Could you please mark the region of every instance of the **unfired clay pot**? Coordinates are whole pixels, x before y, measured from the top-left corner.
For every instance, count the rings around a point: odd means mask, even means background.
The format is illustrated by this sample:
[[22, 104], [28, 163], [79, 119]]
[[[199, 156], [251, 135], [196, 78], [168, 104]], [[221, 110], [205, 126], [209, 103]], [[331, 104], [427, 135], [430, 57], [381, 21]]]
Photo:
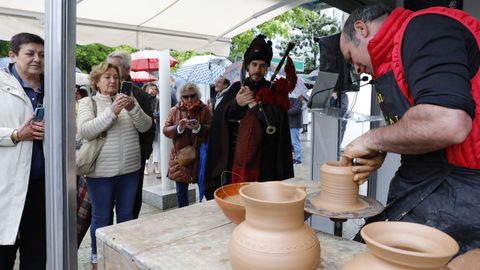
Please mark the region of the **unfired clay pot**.
[[368, 249], [368, 253], [358, 254], [341, 269], [346, 270], [432, 270], [443, 270], [450, 269], [445, 266], [450, 259], [458, 252], [459, 246], [453, 238], [437, 229], [424, 225], [406, 222], [377, 222], [366, 225], [361, 231], [361, 234], [367, 245]]
[[358, 195], [359, 189], [358, 183], [353, 180], [352, 166], [341, 166], [339, 161], [328, 161], [321, 166], [320, 171], [320, 187], [321, 191], [319, 196], [312, 199], [312, 203], [315, 207], [335, 212], [355, 211], [367, 207], [367, 203], [360, 200]]
[[230, 239], [229, 248], [229, 255], [232, 268], [236, 270], [279, 270], [288, 269], [305, 270], [316, 269], [320, 261], [320, 247], [318, 239], [314, 231], [304, 223], [304, 204], [306, 196], [305, 188], [298, 187], [280, 182], [266, 182], [247, 185], [239, 189], [246, 208], [246, 216], [245, 221], [236, 227]]

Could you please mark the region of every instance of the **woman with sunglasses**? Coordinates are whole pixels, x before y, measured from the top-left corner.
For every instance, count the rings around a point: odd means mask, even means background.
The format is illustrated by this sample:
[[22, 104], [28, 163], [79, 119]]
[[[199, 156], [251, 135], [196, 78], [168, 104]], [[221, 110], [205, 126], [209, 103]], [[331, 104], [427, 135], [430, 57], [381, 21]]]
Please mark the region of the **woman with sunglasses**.
[[[163, 130], [165, 136], [172, 139], [173, 146], [171, 149], [169, 160], [168, 177], [176, 183], [177, 204], [179, 208], [188, 206], [189, 202], [188, 197], [188, 187], [189, 183], [196, 183], [198, 178], [198, 167], [199, 147], [201, 143], [207, 141], [209, 129], [211, 124], [211, 112], [207, 105], [200, 100], [200, 91], [197, 85], [190, 83], [185, 83], [177, 92], [177, 100], [181, 101], [170, 110], [168, 117], [165, 123]], [[187, 165], [180, 165], [177, 159], [177, 153], [184, 147], [193, 146], [196, 153], [196, 157], [194, 161]]]

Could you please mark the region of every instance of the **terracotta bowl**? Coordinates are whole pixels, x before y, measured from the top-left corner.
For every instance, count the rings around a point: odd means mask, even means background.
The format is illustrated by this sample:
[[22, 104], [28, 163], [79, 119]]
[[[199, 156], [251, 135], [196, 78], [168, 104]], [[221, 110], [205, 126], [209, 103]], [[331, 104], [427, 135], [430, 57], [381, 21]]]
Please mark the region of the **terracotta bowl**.
[[424, 225], [406, 222], [391, 222], [377, 222], [366, 225], [361, 231], [361, 235], [367, 244], [369, 252], [387, 261], [411, 267], [436, 268], [444, 265], [458, 252], [459, 247], [455, 240], [447, 234], [437, 229]]
[[243, 186], [250, 184], [248, 183], [235, 183], [231, 184], [225, 185], [217, 189], [214, 193], [214, 197], [217, 204], [221, 209], [225, 216], [234, 223], [238, 225], [245, 220], [245, 208], [239, 193], [239, 189]]

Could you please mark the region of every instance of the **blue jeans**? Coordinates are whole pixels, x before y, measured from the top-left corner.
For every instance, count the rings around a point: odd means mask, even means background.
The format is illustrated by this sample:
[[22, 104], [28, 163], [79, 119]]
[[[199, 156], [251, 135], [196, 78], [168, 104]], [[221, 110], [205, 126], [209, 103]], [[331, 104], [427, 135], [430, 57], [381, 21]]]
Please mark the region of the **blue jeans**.
[[299, 134], [299, 129], [297, 128], [290, 128], [290, 132], [292, 145], [294, 152], [294, 159], [299, 162], [303, 161], [302, 160], [301, 155], [301, 146]]
[[178, 208], [184, 207], [189, 205], [188, 194], [188, 189], [189, 183], [179, 182], [175, 182], [176, 188], [176, 192], [177, 204]]
[[97, 247], [95, 233], [97, 228], [101, 228], [113, 224], [113, 209], [115, 205], [117, 223], [121, 223], [133, 219], [134, 215], [134, 204], [136, 195], [136, 191], [138, 183], [138, 171], [123, 175], [101, 178], [95, 178], [87, 177], [86, 179], [87, 183], [88, 195], [92, 203], [92, 218], [90, 230], [92, 255], [97, 255]]

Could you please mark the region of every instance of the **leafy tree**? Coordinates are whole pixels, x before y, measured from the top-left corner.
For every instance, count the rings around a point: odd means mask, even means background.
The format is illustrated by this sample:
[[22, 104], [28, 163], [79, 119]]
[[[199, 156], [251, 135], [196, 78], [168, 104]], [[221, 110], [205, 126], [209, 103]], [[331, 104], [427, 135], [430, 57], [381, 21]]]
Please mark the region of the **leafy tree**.
[[243, 55], [246, 50], [255, 37], [260, 33], [266, 36], [267, 38], [272, 39], [276, 36], [288, 37], [291, 29], [290, 24], [292, 19], [297, 15], [298, 15], [299, 11], [291, 10], [268, 21], [254, 28], [233, 37], [231, 46], [230, 51], [229, 59], [235, 62], [236, 61], [243, 58]]
[[124, 50], [132, 53], [138, 50], [136, 49], [125, 45], [114, 47], [109, 47], [101, 44], [95, 43], [96, 44], [81, 45], [77, 45], [76, 50], [76, 57], [77, 67], [84, 72], [89, 73], [91, 69], [91, 67], [100, 63], [106, 59], [109, 53], [116, 50]]
[[[319, 47], [315, 39], [320, 37], [334, 34], [338, 32], [339, 28], [335, 20], [324, 15], [320, 15], [318, 11], [305, 10], [304, 14], [305, 22], [300, 23], [298, 22], [291, 26], [294, 30], [289, 38], [291, 42], [292, 40], [296, 45], [291, 53], [297, 57], [303, 56], [305, 59], [305, 73], [316, 69], [317, 65], [317, 61], [319, 54]], [[281, 48], [285, 48], [288, 41], [285, 40], [281, 42]]]
[[178, 67], [182, 64], [187, 60], [194, 56], [201, 55], [209, 54], [210, 53], [206, 53], [200, 54], [193, 51], [188, 51], [182, 52], [174, 50], [171, 50], [170, 53], [171, 56], [176, 59], [178, 63], [177, 64], [176, 66], [171, 68], [171, 73], [175, 73]]
[[319, 49], [314, 39], [321, 36], [330, 35], [338, 32], [339, 28], [335, 20], [320, 14], [320, 8], [307, 9], [302, 7], [298, 7], [284, 13], [277, 17], [243, 33], [232, 38], [231, 52], [229, 58], [233, 61], [241, 59], [245, 51], [253, 39], [260, 33], [271, 39], [275, 37], [283, 39], [276, 48], [280, 50], [286, 48], [287, 42], [291, 41], [295, 42], [296, 46], [291, 52], [295, 57], [303, 56], [305, 59], [305, 71], [309, 71], [315, 69], [317, 65], [316, 60], [319, 54]]
[[8, 55], [9, 48], [10, 44], [9, 41], [6, 41], [0, 40], [0, 57], [7, 57]]

